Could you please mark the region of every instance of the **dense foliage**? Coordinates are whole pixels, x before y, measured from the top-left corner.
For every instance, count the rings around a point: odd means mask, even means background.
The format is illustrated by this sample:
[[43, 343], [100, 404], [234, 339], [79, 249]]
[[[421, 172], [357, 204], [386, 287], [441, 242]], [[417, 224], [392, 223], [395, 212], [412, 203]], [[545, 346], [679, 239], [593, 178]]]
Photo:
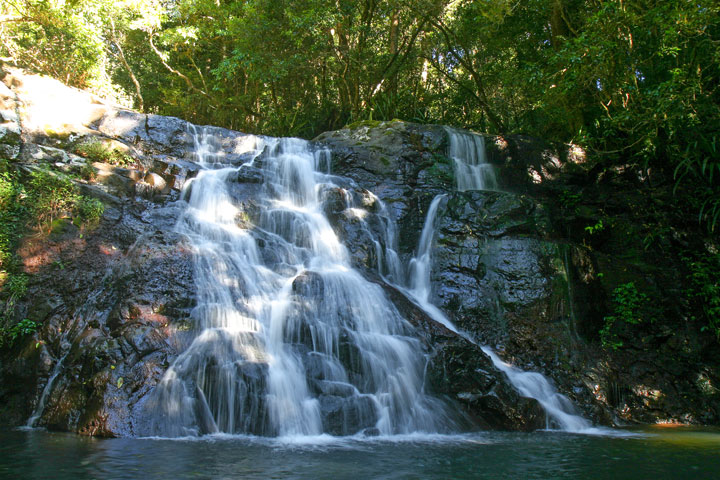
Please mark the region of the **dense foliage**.
[[[20, 65], [52, 75], [74, 86], [89, 88], [144, 111], [178, 116], [197, 123], [218, 125], [244, 131], [307, 137], [357, 121], [399, 119], [455, 125], [493, 133], [525, 133], [556, 142], [572, 142], [586, 148], [602, 170], [632, 172], [644, 187], [672, 193], [678, 212], [710, 237], [720, 228], [720, 4], [714, 0], [302, 0], [4, 0], [0, 8], [0, 55]], [[687, 263], [696, 301], [708, 303], [709, 324], [718, 330], [717, 293], [709, 257], [700, 253]], [[100, 154], [91, 147], [85, 156]]]

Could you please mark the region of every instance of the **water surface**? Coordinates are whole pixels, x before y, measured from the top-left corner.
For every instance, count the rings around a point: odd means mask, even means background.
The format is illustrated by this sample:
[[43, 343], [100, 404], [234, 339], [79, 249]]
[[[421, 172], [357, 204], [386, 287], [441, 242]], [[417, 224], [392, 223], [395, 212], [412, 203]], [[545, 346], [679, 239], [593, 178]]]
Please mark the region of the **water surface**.
[[382, 479], [515, 478], [519, 479], [550, 478], [639, 479], [717, 478], [720, 471], [720, 429], [653, 428], [640, 431], [616, 431], [611, 435], [582, 435], [557, 432], [513, 433], [486, 432], [467, 435], [446, 436], [438, 435], [340, 439], [333, 437], [270, 439], [255, 437], [217, 436], [183, 440], [121, 438], [117, 439], [98, 439], [41, 431], [0, 431], [0, 478], [48, 479], [142, 479], [159, 478], [184, 479], [222, 478], [227, 479]]

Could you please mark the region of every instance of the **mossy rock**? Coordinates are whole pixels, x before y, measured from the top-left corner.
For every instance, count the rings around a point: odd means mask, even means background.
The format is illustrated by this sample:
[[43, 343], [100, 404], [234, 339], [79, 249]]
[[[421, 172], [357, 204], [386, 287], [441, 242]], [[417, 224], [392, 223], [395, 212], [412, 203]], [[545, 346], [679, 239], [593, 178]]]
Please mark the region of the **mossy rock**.
[[79, 231], [78, 227], [74, 224], [71, 218], [64, 217], [66, 218], [59, 218], [52, 221], [50, 225], [50, 240], [57, 241], [64, 238], [75, 236]]
[[18, 146], [21, 142], [21, 133], [19, 129], [16, 124], [12, 123], [7, 123], [0, 126], [0, 143], [7, 145], [14, 146]]

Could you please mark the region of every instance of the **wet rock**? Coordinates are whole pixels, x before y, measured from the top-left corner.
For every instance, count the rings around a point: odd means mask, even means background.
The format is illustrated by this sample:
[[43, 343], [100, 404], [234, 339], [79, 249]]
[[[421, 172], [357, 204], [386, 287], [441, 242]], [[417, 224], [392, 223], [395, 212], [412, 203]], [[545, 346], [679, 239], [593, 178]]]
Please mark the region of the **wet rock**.
[[374, 234], [368, 221], [369, 214], [365, 211], [356, 209], [346, 209], [341, 214], [336, 217], [335, 230], [342, 242], [347, 246], [351, 256], [351, 260], [354, 266], [364, 269], [373, 269], [377, 267], [378, 258], [375, 241], [382, 238], [381, 233], [376, 231]]
[[233, 176], [234, 180], [241, 183], [249, 183], [260, 184], [264, 182], [264, 176], [261, 169], [252, 166], [246, 165], [242, 165]]
[[355, 387], [347, 383], [333, 381], [321, 380], [315, 383], [317, 389], [325, 395], [329, 395], [341, 397], [350, 397], [359, 393]]
[[545, 427], [545, 412], [536, 400], [520, 396], [509, 382], [506, 376], [495, 368], [491, 360], [479, 347], [460, 335], [451, 331], [431, 318], [394, 287], [384, 285], [385, 291], [398, 309], [423, 335], [423, 339], [429, 345], [431, 352], [427, 375], [432, 391], [448, 395], [460, 404], [474, 422], [487, 428], [507, 430], [530, 431]]
[[0, 144], [10, 147], [19, 145], [21, 140], [21, 131], [19, 125], [14, 120], [14, 115], [0, 113], [0, 114], [5, 122], [0, 125]]
[[[3, 361], [0, 368], [1, 378], [13, 380], [19, 386], [36, 383], [32, 389], [34, 401], [27, 403], [15, 413], [16, 422], [27, 420], [58, 361], [62, 367], [46, 400], [46, 405], [36, 425], [54, 429], [75, 431], [83, 434], [106, 436], [133, 435], [136, 418], [135, 410], [150, 392], [181, 345], [173, 336], [173, 324], [188, 319], [193, 305], [194, 285], [191, 255], [180, 236], [167, 232], [146, 233], [125, 256], [120, 246], [118, 225], [102, 225], [80, 242], [63, 237], [48, 247], [63, 257], [63, 282], [54, 281], [58, 274], [51, 264], [47, 267], [39, 266], [32, 278], [28, 298], [46, 298], [46, 307], [30, 309], [30, 316], [43, 322], [43, 328], [26, 344], [29, 352], [47, 352], [46, 361], [17, 370], [18, 363]], [[3, 389], [0, 394], [11, 405], [16, 405], [18, 395], [28, 398], [23, 389]], [[137, 235], [143, 224], [130, 221], [132, 214], [120, 219]], [[47, 244], [36, 248], [47, 249]]]
[[320, 298], [323, 296], [324, 288], [324, 281], [321, 275], [315, 272], [307, 271], [302, 274], [297, 276], [293, 282], [292, 287], [293, 291], [296, 295], [310, 299]]
[[374, 401], [368, 396], [341, 397], [332, 395], [320, 395], [318, 398], [324, 431], [333, 435], [351, 435], [367, 428], [372, 428], [377, 421], [377, 414]]
[[[416, 233], [415, 225], [405, 228], [403, 222], [409, 211], [416, 206], [418, 195], [426, 193], [413, 191], [419, 182], [419, 175], [435, 163], [436, 156], [441, 155], [446, 138], [444, 130], [438, 126], [420, 127], [416, 125], [398, 121], [361, 124], [341, 130], [320, 135], [315, 140], [332, 148], [332, 173], [349, 177], [362, 187], [373, 192], [388, 206], [390, 217], [399, 223], [401, 231], [412, 229]], [[450, 186], [441, 182], [438, 176], [428, 175], [432, 180], [429, 186], [439, 193], [439, 188]]]
[[124, 172], [117, 168], [109, 164], [96, 162], [92, 164], [96, 172], [95, 182], [109, 186], [118, 196], [126, 196], [134, 193], [136, 180], [135, 180], [129, 175], [123, 175]]

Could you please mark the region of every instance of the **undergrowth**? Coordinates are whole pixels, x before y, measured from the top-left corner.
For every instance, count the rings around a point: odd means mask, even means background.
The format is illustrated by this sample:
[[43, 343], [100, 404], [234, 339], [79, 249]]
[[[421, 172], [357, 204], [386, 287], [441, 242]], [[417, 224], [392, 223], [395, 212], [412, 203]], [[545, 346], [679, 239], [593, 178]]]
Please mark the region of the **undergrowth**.
[[123, 167], [128, 167], [135, 164], [134, 159], [128, 154], [110, 146], [100, 140], [95, 138], [91, 138], [82, 142], [75, 146], [75, 153], [91, 161], [97, 162], [108, 163], [112, 165]]
[[643, 311], [647, 308], [648, 298], [644, 293], [639, 292], [633, 281], [620, 285], [615, 288], [612, 295], [612, 304], [613, 310], [612, 315], [604, 317], [604, 325], [600, 332], [601, 340], [603, 347], [615, 350], [623, 346], [623, 342], [616, 333], [617, 327], [621, 327], [627, 325], [636, 325], [646, 321], [653, 322], [652, 318], [648, 319], [644, 318]]
[[[700, 329], [712, 332], [720, 342], [720, 253], [709, 254], [693, 258], [684, 256], [683, 260], [688, 267], [689, 273], [686, 291], [687, 296], [696, 303], [697, 310], [702, 313], [705, 325]], [[692, 320], [698, 320], [694, 316]]]

